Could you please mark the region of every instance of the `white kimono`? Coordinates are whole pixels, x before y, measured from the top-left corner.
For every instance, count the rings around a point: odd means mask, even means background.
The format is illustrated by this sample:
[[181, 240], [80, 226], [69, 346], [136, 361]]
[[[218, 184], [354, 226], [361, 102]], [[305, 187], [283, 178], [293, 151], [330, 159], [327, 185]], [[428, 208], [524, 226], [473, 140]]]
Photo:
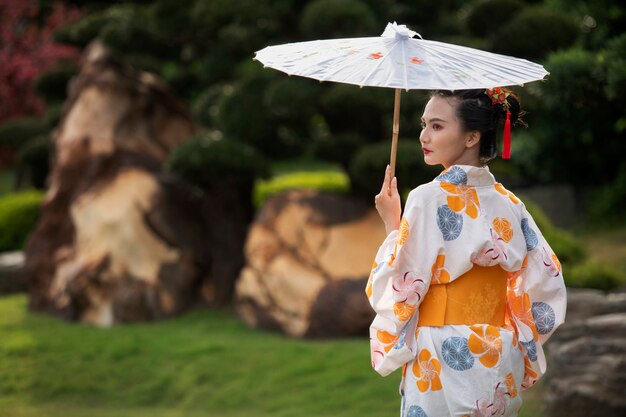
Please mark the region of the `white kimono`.
[[[401, 417], [488, 416], [516, 416], [521, 405], [520, 392], [532, 385], [545, 373], [546, 363], [542, 346], [564, 319], [566, 308], [566, 293], [560, 263], [520, 200], [495, 180], [489, 169], [455, 164], [434, 180], [411, 191], [408, 197], [399, 229], [389, 234], [378, 251], [365, 293], [377, 315], [370, 328], [371, 358], [374, 369], [384, 377], [402, 366], [400, 392], [402, 396]], [[507, 273], [506, 324], [501, 327], [480, 323], [469, 325], [417, 326], [420, 304], [424, 299], [431, 283], [449, 283], [470, 270], [474, 264], [485, 266], [500, 265]]]

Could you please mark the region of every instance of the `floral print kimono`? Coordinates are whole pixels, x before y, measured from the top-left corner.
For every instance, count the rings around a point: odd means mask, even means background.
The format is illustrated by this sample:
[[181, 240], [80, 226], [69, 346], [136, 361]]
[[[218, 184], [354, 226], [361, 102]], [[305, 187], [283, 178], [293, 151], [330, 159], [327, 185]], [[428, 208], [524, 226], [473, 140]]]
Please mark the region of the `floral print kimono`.
[[[531, 386], [545, 373], [546, 367], [543, 345], [565, 318], [566, 294], [560, 263], [521, 201], [494, 179], [488, 168], [454, 165], [431, 182], [418, 187], [409, 194], [399, 229], [390, 233], [379, 248], [365, 292], [376, 314], [370, 328], [372, 368], [384, 376], [402, 367], [400, 391], [402, 398], [401, 417], [488, 416], [516, 416], [521, 405], [521, 391]], [[451, 283], [474, 267], [500, 265], [506, 278], [504, 325], [497, 326], [486, 323], [446, 324], [439, 326], [418, 326], [420, 305], [427, 295], [431, 284]], [[479, 306], [481, 299], [470, 301]]]

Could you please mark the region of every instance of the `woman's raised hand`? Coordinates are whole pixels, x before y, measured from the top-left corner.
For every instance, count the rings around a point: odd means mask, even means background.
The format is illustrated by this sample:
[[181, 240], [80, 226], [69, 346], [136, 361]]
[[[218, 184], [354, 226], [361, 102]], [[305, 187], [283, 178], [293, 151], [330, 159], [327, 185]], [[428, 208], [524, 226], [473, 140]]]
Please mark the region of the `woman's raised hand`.
[[391, 170], [389, 165], [387, 165], [383, 182], [380, 193], [375, 196], [375, 206], [385, 226], [388, 235], [392, 231], [399, 228], [401, 213], [401, 202], [397, 187], [397, 178], [395, 177], [391, 178]]

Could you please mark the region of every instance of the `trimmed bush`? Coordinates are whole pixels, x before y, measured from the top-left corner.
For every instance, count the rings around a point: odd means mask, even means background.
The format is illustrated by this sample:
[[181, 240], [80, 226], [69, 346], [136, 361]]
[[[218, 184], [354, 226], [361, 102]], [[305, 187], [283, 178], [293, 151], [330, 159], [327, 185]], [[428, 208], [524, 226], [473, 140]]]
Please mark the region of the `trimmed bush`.
[[67, 86], [71, 78], [77, 74], [78, 70], [76, 66], [70, 63], [63, 63], [40, 75], [35, 82], [35, 87], [36, 93], [46, 101], [61, 101], [65, 99], [67, 95]]
[[28, 236], [34, 228], [39, 218], [40, 206], [43, 199], [43, 192], [31, 190], [0, 197], [0, 252], [18, 250], [22, 249], [26, 241]]
[[518, 14], [525, 6], [523, 2], [519, 0], [485, 0], [475, 2], [466, 19], [466, 27], [473, 36], [482, 37], [486, 37], [504, 26]]
[[313, 153], [313, 157], [328, 161], [338, 163], [347, 170], [353, 155], [357, 152], [358, 149], [365, 145], [365, 141], [362, 136], [351, 132], [341, 133], [343, 134], [326, 135], [317, 139], [312, 143]]
[[[548, 53], [572, 46], [580, 35], [581, 31], [577, 23], [572, 19], [560, 13], [541, 7], [534, 7], [525, 9], [499, 30], [494, 33], [490, 39], [494, 52], [535, 60], [540, 60], [546, 57]], [[495, 19], [500, 17], [494, 14]]]
[[189, 182], [202, 188], [207, 189], [221, 182], [240, 184], [253, 183], [256, 178], [266, 176], [269, 169], [265, 159], [253, 148], [241, 142], [226, 139], [216, 140], [202, 134], [181, 145], [174, 151], [167, 164], [169, 170], [178, 174]]
[[[368, 202], [372, 202], [374, 197], [380, 190], [386, 167], [390, 160], [391, 142], [382, 142], [363, 147], [353, 158], [350, 164], [349, 174], [353, 193]], [[396, 168], [396, 175], [398, 179], [399, 193], [404, 196], [407, 191], [423, 183], [429, 182], [441, 172], [440, 168], [425, 165], [416, 140], [411, 141], [398, 141]]]
[[312, 189], [333, 192], [343, 194], [347, 194], [350, 189], [350, 182], [348, 176], [342, 172], [332, 171], [320, 171], [316, 172], [294, 172], [289, 174], [285, 174], [268, 180], [261, 180], [257, 181], [254, 191], [254, 205], [259, 208], [269, 196], [275, 195], [290, 189]]
[[357, 86], [344, 84], [333, 84], [329, 90], [325, 92], [320, 101], [320, 109], [331, 132], [336, 133], [355, 132], [362, 136], [368, 143], [377, 142], [387, 137], [391, 134], [385, 130], [383, 118], [387, 113], [391, 115], [393, 104], [393, 93], [392, 89], [370, 88], [361, 88]]
[[45, 182], [49, 172], [49, 162], [51, 147], [49, 135], [41, 135], [31, 140], [18, 151], [18, 164], [22, 167], [27, 167], [30, 177], [31, 184], [36, 188], [41, 189], [45, 188]]
[[593, 193], [592, 197], [589, 202], [589, 212], [593, 220], [598, 223], [606, 225], [616, 223], [625, 223], [626, 219], [624, 215], [624, 207], [626, 204], [626, 164], [623, 164], [617, 177], [613, 183], [606, 185]]
[[[604, 54], [604, 59], [607, 73], [606, 75], [607, 79], [606, 94], [609, 99], [621, 101], [623, 103], [626, 99], [623, 95], [626, 90], [626, 32], [608, 42]], [[617, 128], [622, 131], [626, 130], [626, 113], [623, 113], [622, 125]]]
[[369, 7], [360, 0], [315, 0], [307, 4], [302, 14], [300, 22], [300, 27], [303, 34], [310, 39], [322, 39], [346, 37], [373, 36], [382, 30], [378, 26], [376, 18]]
[[48, 128], [41, 120], [33, 117], [26, 117], [0, 125], [0, 147], [5, 147], [14, 150], [18, 150], [30, 140], [35, 137], [47, 132]]
[[623, 272], [609, 265], [596, 262], [587, 262], [569, 269], [564, 274], [566, 285], [570, 287], [583, 288], [590, 288], [608, 291], [615, 289], [626, 283], [626, 278]]

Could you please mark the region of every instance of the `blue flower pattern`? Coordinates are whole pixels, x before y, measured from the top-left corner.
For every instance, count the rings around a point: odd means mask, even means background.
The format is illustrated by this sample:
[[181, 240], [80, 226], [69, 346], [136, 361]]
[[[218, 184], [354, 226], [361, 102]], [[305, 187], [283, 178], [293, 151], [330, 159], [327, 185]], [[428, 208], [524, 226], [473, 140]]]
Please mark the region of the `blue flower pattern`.
[[437, 180], [443, 182], [447, 182], [456, 185], [467, 185], [467, 173], [463, 169], [459, 167], [453, 166], [449, 170], [435, 178]]
[[416, 405], [412, 405], [408, 410], [406, 417], [428, 417], [426, 413], [420, 406]]
[[463, 225], [463, 218], [461, 214], [456, 213], [450, 209], [448, 205], [443, 205], [437, 209], [437, 224], [443, 235], [444, 241], [450, 241], [458, 238], [461, 233]]
[[555, 314], [553, 308], [549, 305], [543, 302], [534, 302], [532, 305], [531, 310], [536, 326], [538, 333], [544, 335], [550, 332], [554, 328], [555, 322]]
[[443, 342], [442, 347], [442, 356], [445, 363], [453, 369], [457, 371], [464, 371], [472, 368], [474, 362], [474, 358], [468, 347], [468, 339], [463, 337], [450, 337]]
[[394, 345], [393, 349], [400, 349], [405, 346], [405, 338], [407, 330], [407, 326], [405, 326], [402, 330], [400, 334], [398, 339]]
[[537, 348], [535, 343], [532, 339], [531, 341], [527, 342], [520, 341], [521, 344], [526, 348], [528, 356], [529, 359], [534, 362], [537, 360]]
[[538, 238], [536, 232], [530, 227], [528, 222], [528, 218], [523, 218], [521, 221], [521, 227], [526, 243], [527, 251], [530, 251], [537, 247], [538, 243]]

